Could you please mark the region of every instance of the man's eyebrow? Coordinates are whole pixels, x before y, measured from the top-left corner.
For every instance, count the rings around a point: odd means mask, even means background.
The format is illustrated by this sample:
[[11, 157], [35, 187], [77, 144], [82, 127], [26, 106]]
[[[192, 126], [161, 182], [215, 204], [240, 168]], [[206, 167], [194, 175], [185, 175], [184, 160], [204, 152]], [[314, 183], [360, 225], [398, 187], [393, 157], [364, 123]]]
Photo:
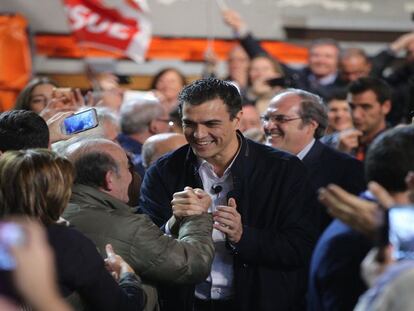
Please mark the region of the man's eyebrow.
[[200, 122], [196, 122], [190, 119], [187, 119], [183, 118], [182, 121], [183, 122], [195, 124], [206, 124], [217, 123], [221, 123], [222, 121], [223, 120], [215, 119], [207, 120]]
[[368, 102], [359, 103], [349, 102], [349, 105], [358, 106], [363, 106], [368, 107], [369, 105], [369, 107], [373, 106], [373, 104]]

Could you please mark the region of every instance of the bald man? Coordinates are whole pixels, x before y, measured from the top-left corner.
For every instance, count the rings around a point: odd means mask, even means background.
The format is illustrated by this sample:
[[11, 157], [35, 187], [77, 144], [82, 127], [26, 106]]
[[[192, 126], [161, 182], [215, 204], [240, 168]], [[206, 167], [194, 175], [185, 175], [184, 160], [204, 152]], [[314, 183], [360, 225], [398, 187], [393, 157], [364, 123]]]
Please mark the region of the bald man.
[[[212, 231], [212, 216], [206, 213], [192, 217], [186, 217], [179, 225], [177, 239], [165, 235], [147, 216], [134, 214], [128, 204], [128, 186], [131, 180], [131, 175], [128, 168], [128, 160], [124, 150], [117, 144], [105, 139], [91, 139], [80, 141], [70, 146], [67, 150], [66, 155], [73, 164], [76, 172], [76, 177], [69, 204], [64, 213], [63, 217], [94, 242], [103, 255], [106, 243], [111, 243], [115, 249], [144, 281], [159, 285], [164, 283], [173, 284], [195, 284], [205, 279], [209, 272], [214, 253], [213, 245], [211, 237]], [[193, 199], [207, 211], [211, 201], [209, 194], [205, 193], [200, 189], [200, 195]], [[152, 294], [148, 299], [147, 306], [154, 306], [157, 302], [153, 288], [144, 288], [147, 294]]]
[[186, 144], [187, 144], [184, 134], [172, 133], [163, 133], [154, 135], [147, 139], [143, 146], [142, 151], [142, 157], [143, 165], [146, 169], [153, 163], [162, 156], [169, 152], [173, 151]]

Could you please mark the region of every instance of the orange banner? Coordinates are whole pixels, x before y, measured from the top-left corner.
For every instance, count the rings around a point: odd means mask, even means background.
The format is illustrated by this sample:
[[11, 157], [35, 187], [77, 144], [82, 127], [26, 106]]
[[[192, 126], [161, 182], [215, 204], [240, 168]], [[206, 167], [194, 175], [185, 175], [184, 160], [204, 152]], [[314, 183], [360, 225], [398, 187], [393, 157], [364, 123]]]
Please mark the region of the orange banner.
[[17, 14], [15, 15], [1, 15], [0, 18], [0, 101], [0, 111], [4, 111], [10, 109], [14, 104], [15, 99], [20, 90], [28, 81], [31, 74], [31, 70], [32, 66], [31, 62], [30, 49], [27, 34], [27, 20], [22, 16]]
[[[176, 59], [184, 61], [203, 61], [204, 56], [207, 46], [207, 42], [205, 39], [187, 38], [173, 38], [153, 37], [146, 55], [146, 59]], [[89, 57], [106, 57], [123, 58], [122, 53], [108, 52], [91, 48], [82, 48], [76, 45], [75, 39], [69, 35], [37, 35], [35, 40], [37, 53], [50, 57], [78, 58]], [[262, 46], [272, 55], [283, 62], [290, 63], [307, 63], [308, 52], [307, 48], [302, 47], [282, 42], [272, 41], [263, 41]], [[227, 59], [227, 54], [236, 42], [229, 40], [215, 40], [213, 48], [218, 57], [223, 60]]]

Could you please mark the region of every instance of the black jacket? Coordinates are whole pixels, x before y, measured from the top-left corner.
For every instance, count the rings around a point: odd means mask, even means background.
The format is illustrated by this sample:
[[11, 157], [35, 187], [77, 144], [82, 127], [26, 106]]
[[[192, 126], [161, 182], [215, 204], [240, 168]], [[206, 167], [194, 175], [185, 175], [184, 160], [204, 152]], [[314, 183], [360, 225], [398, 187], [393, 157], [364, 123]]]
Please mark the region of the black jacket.
[[[287, 80], [287, 86], [305, 90], [316, 94], [325, 99], [332, 97], [333, 94], [346, 90], [347, 84], [345, 81], [341, 80], [339, 76], [330, 84], [322, 85], [311, 79], [312, 73], [309, 67], [298, 69], [293, 68], [281, 62], [279, 62], [284, 72], [285, 77]], [[248, 34], [247, 36], [240, 39], [240, 43], [251, 59], [260, 55], [269, 55], [267, 51], [262, 48], [259, 42], [252, 34]]]
[[[235, 299], [238, 310], [294, 310], [302, 299], [301, 284], [305, 278], [304, 271], [308, 264], [317, 233], [317, 213], [304, 202], [310, 195], [305, 166], [296, 157], [243, 138], [241, 149], [231, 168], [234, 189], [227, 196], [236, 198], [237, 208], [242, 217], [243, 231], [241, 239], [234, 249], [234, 273]], [[183, 190], [185, 186], [202, 187], [197, 167], [197, 160], [190, 147], [186, 145], [157, 161], [146, 173], [141, 190], [140, 210], [150, 215], [154, 222], [161, 226], [171, 217], [171, 201], [173, 193]]]
[[[62, 225], [49, 225], [47, 229], [48, 238], [54, 252], [59, 287], [63, 296], [68, 297], [74, 294], [82, 299], [83, 305], [89, 310], [98, 310], [102, 311], [107, 310], [143, 310], [145, 300], [143, 292], [141, 288], [141, 282], [134, 274], [129, 274], [121, 278], [119, 286], [104, 266], [104, 262], [97, 250], [95, 245], [86, 237], [75, 229], [69, 228]], [[77, 301], [76, 305], [79, 306], [77, 298], [69, 301]]]
[[[366, 187], [364, 176], [364, 171], [362, 162], [347, 154], [340, 152], [325, 145], [318, 140], [317, 139], [308, 153], [303, 159], [303, 162], [308, 169], [310, 181], [316, 193], [318, 189], [332, 183], [338, 185], [348, 191], [356, 195], [360, 194]], [[332, 219], [326, 212], [326, 208], [317, 201], [318, 210], [319, 208], [321, 215], [320, 221], [321, 225], [321, 233], [328, 226]]]

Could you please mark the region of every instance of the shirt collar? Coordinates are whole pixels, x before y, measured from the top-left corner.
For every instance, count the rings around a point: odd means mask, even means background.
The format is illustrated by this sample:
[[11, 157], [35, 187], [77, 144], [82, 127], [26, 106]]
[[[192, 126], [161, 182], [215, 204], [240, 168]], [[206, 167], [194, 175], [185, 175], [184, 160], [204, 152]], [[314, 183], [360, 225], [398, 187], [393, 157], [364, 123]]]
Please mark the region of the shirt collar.
[[303, 160], [303, 159], [308, 153], [313, 146], [316, 140], [313, 138], [311, 142], [304, 147], [296, 156], [301, 160]]
[[[231, 162], [225, 170], [223, 174], [223, 177], [230, 173], [231, 168], [234, 163], [240, 152], [243, 141], [241, 138], [239, 133], [237, 133], [237, 137], [239, 142], [239, 146], [237, 151]], [[212, 171], [214, 172], [214, 167], [207, 161], [197, 156], [198, 169], [199, 168], [200, 170], [200, 167], [207, 167]]]
[[318, 84], [323, 85], [328, 85], [334, 83], [337, 77], [337, 73], [334, 73], [319, 79], [317, 79], [315, 75], [311, 74], [309, 77], [310, 80], [313, 81], [317, 81]]

